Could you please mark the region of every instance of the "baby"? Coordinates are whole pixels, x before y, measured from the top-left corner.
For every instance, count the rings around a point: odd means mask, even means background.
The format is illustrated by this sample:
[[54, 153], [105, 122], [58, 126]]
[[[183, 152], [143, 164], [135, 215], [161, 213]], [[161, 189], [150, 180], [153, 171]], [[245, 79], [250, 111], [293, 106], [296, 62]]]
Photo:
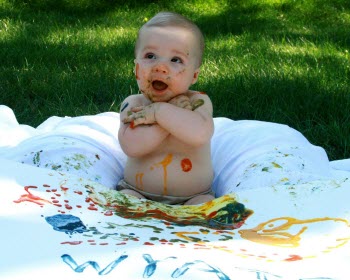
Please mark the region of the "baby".
[[199, 74], [204, 46], [204, 38], [198, 27], [192, 22], [179, 14], [168, 12], [161, 12], [144, 24], [139, 31], [135, 49], [135, 74], [140, 93], [129, 96], [122, 102], [120, 113], [121, 122], [118, 136], [122, 149], [128, 157], [124, 173], [124, 179], [119, 182], [117, 189], [128, 194], [168, 204], [199, 204], [215, 199], [211, 189], [213, 177], [213, 171], [211, 159], [210, 141], [213, 134], [213, 110], [211, 101], [205, 93], [189, 90], [189, 86], [196, 83]]

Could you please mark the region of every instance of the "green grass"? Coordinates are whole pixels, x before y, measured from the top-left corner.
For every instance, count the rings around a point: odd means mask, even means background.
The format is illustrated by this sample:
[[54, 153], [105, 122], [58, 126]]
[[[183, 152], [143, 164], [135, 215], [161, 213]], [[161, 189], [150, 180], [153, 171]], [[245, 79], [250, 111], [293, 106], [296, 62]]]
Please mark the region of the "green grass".
[[212, 98], [215, 116], [223, 116], [234, 119], [255, 119], [286, 124], [300, 131], [313, 143], [325, 148], [331, 160], [350, 157], [350, 2], [346, 0], [226, 0], [167, 1], [76, 0], [0, 0], [0, 104], [5, 104], [13, 109], [20, 123], [36, 126], [50, 116], [73, 116], [91, 114], [112, 110], [118, 111], [120, 103], [127, 95], [138, 92], [133, 73], [133, 47], [138, 28], [158, 11], [169, 10], [179, 12], [195, 21], [206, 35], [206, 50], [200, 79], [194, 88], [206, 91]]

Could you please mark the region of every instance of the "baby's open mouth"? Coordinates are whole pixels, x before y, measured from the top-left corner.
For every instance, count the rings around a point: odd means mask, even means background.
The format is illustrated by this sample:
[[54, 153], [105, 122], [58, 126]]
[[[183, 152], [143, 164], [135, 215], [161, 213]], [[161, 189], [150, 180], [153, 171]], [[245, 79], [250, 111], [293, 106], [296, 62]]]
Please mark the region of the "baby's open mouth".
[[159, 90], [160, 91], [165, 90], [168, 86], [167, 84], [161, 81], [157, 80], [156, 80], [152, 82], [152, 86], [155, 90]]

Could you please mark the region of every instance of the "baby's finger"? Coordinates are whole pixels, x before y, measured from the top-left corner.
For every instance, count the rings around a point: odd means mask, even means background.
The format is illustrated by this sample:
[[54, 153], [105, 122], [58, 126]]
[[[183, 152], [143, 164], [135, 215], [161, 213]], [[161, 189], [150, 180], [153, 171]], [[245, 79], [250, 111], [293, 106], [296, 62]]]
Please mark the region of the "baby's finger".
[[138, 112], [143, 110], [144, 108], [144, 106], [138, 106], [136, 107], [132, 107], [131, 110], [133, 112]]
[[122, 119], [123, 123], [128, 123], [132, 122], [135, 118], [135, 115], [133, 114], [128, 114], [128, 116], [126, 116], [123, 120]]

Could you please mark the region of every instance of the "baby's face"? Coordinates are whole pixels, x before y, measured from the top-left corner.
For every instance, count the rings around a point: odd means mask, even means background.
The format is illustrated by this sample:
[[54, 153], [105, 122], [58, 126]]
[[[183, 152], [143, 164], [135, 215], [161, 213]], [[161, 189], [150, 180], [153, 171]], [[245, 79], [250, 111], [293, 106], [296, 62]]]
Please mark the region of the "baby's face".
[[153, 102], [166, 102], [177, 95], [186, 93], [191, 85], [196, 82], [199, 74], [198, 59], [198, 53], [196, 39], [194, 35], [189, 31], [183, 28], [175, 27], [147, 27], [141, 31], [139, 41], [139, 46], [136, 52], [135, 67], [135, 73], [139, 89], [143, 94]]

